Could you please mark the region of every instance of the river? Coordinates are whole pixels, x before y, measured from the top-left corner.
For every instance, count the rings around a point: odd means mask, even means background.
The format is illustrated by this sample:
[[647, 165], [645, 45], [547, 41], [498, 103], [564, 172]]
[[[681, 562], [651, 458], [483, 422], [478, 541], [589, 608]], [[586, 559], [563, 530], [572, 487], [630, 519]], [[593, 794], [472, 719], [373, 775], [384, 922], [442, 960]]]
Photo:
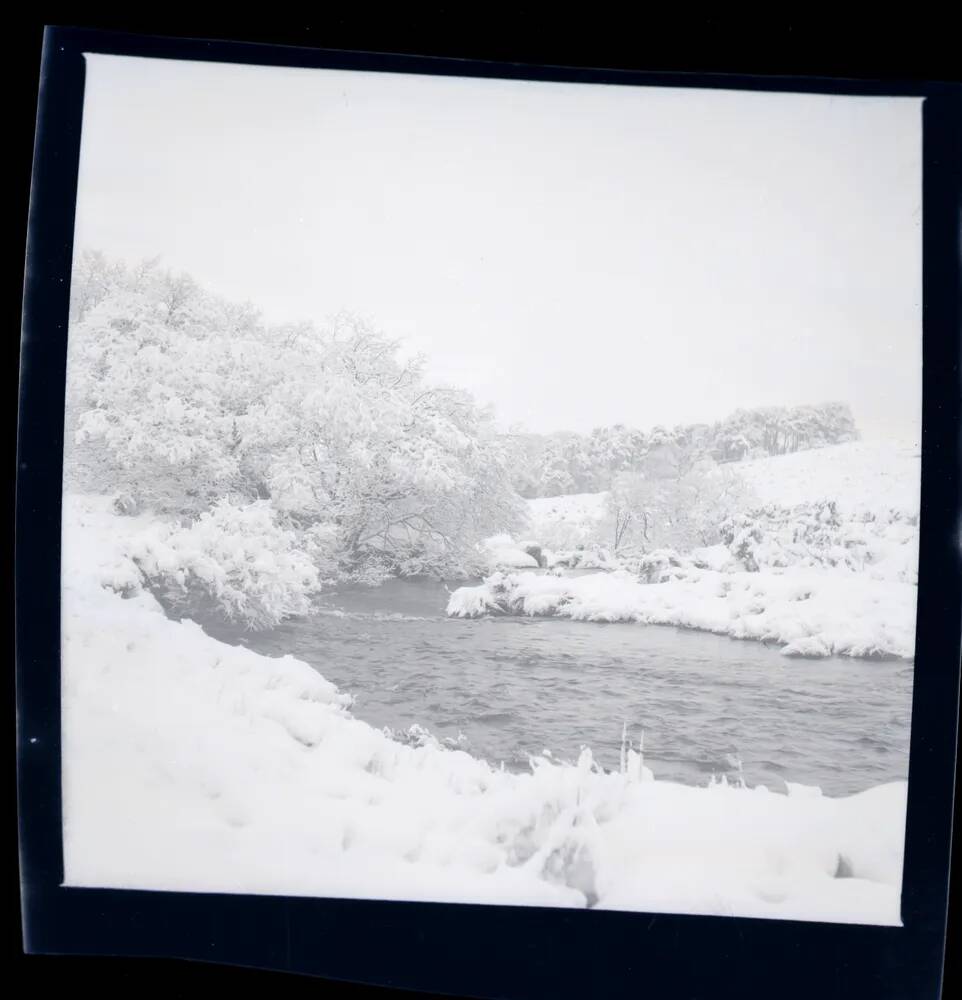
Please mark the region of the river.
[[883, 782], [907, 778], [913, 664], [839, 658], [804, 660], [782, 657], [776, 647], [672, 627], [576, 622], [565, 619], [519, 618], [448, 619], [444, 614], [448, 593], [444, 583], [400, 579], [375, 587], [343, 587], [327, 593], [320, 614], [288, 621], [269, 632], [247, 633], [225, 626], [204, 625], [215, 637], [270, 655], [292, 654], [312, 664], [328, 679], [355, 696], [354, 715], [374, 725], [400, 731], [416, 724], [480, 757], [514, 770], [528, 767], [528, 756], [549, 749], [557, 758], [573, 760], [586, 744], [605, 768], [618, 766], [623, 723], [635, 742], [643, 729], [645, 762], [659, 778], [704, 785], [714, 773], [784, 791], [784, 780], [820, 786], [827, 795], [850, 794]]

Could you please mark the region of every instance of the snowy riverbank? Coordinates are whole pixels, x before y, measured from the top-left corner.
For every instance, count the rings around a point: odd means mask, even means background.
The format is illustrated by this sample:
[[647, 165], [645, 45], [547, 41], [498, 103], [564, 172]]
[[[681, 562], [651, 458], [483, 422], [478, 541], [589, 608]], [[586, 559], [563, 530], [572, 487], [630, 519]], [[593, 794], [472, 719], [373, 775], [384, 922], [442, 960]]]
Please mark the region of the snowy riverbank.
[[[665, 549], [634, 557], [616, 557], [606, 545], [605, 494], [584, 494], [529, 501], [531, 542], [519, 544], [501, 535], [488, 546], [491, 573], [480, 586], [458, 588], [446, 606], [451, 617], [475, 617], [491, 614], [564, 617], [587, 621], [674, 625], [781, 645], [786, 655], [816, 657], [836, 655], [911, 659], [914, 654], [917, 583], [920, 474], [918, 448], [898, 444], [858, 442], [736, 464], [739, 473], [750, 487], [755, 505], [728, 525], [726, 543], [680, 553]], [[539, 565], [524, 549], [541, 542], [542, 563], [558, 575], [521, 572]], [[601, 570], [589, 576], [565, 575], [569, 568]]]
[[149, 528], [149, 518], [118, 518], [103, 498], [67, 497], [64, 510], [63, 589], [63, 746], [65, 871], [69, 885], [572, 906], [898, 925], [907, 785], [900, 781], [837, 800], [798, 786], [786, 794], [719, 784], [701, 789], [656, 780], [632, 751], [621, 773], [601, 773], [586, 750], [575, 767], [540, 759], [529, 774], [511, 774], [427, 739], [420, 747], [401, 744], [350, 715], [349, 699], [299, 659], [266, 657], [215, 641], [192, 622], [173, 622], [141, 587], [139, 573], [129, 558], [131, 534]]
[[916, 588], [909, 584], [817, 570], [779, 574], [698, 570], [680, 578], [657, 583], [641, 583], [633, 574], [620, 570], [575, 577], [561, 577], [524, 572], [492, 574], [481, 586], [458, 588], [451, 596], [446, 612], [452, 617], [474, 617], [494, 613], [567, 617], [575, 620], [672, 625], [779, 644], [787, 656], [819, 656], [841, 655], [874, 658], [913, 657]]

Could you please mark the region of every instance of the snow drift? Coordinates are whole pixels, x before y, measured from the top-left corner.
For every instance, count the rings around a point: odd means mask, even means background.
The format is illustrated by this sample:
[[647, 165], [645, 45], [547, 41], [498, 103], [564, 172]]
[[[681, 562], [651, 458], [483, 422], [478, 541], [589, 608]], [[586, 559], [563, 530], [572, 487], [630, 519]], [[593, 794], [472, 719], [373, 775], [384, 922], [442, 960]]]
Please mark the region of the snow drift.
[[266, 657], [212, 640], [194, 622], [172, 622], [139, 583], [139, 572], [129, 559], [130, 532], [144, 525], [118, 516], [100, 499], [68, 498], [65, 506], [63, 584], [63, 775], [65, 883], [80, 886], [570, 906], [898, 925], [907, 784], [899, 781], [839, 800], [793, 786], [787, 794], [720, 783], [701, 789], [654, 780], [633, 750], [619, 773], [603, 773], [586, 749], [575, 767], [534, 760], [530, 774], [512, 774], [429, 739], [407, 746], [351, 716], [348, 698], [301, 660]]

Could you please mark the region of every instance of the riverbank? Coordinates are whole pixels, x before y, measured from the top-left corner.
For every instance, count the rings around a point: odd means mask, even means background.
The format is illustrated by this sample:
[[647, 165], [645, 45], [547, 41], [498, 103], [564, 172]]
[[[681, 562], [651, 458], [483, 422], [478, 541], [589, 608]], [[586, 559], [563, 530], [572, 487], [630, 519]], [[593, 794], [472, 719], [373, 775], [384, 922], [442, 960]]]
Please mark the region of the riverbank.
[[267, 657], [216, 641], [191, 622], [172, 622], [144, 589], [128, 554], [129, 533], [147, 522], [114, 515], [106, 498], [65, 498], [63, 564], [63, 767], [65, 872], [68, 885], [570, 906], [898, 925], [907, 784], [895, 781], [842, 799], [791, 786], [791, 795], [721, 783], [703, 789], [656, 780], [633, 749], [617, 773], [601, 773], [587, 750], [571, 767], [536, 759], [529, 774], [511, 774], [430, 739], [406, 746], [352, 716], [349, 699], [300, 659]]
[[457, 588], [448, 601], [447, 614], [453, 617], [478, 617], [491, 614], [564, 617], [582, 621], [671, 625], [778, 644], [785, 655], [803, 657], [849, 656], [876, 659], [912, 659], [915, 639], [916, 586], [898, 581], [877, 580], [865, 575], [809, 569], [792, 572], [725, 572], [694, 568], [674, 579], [644, 584], [635, 575], [622, 570], [572, 577], [528, 572], [494, 573], [479, 586]]
[[[914, 656], [918, 568], [920, 467], [918, 446], [893, 442], [856, 442], [733, 464], [753, 502], [722, 527], [720, 543], [687, 551], [612, 552], [606, 494], [584, 494], [529, 500], [530, 542], [521, 544], [501, 535], [488, 546], [490, 573], [480, 586], [458, 588], [446, 604], [449, 616], [465, 618], [496, 614], [561, 617], [582, 621], [672, 625], [780, 645], [785, 655], [811, 658], [835, 656], [909, 660]], [[542, 566], [552, 572], [542, 576], [525, 548], [543, 553]], [[571, 569], [599, 571], [588, 576], [570, 574]]]

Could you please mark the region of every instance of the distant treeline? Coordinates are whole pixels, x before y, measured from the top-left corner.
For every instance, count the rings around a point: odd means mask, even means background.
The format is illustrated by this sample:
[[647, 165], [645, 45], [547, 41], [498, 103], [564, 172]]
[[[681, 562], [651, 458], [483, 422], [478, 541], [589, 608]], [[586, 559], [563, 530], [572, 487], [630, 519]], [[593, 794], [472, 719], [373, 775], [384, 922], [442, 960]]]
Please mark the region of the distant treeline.
[[818, 405], [740, 409], [715, 424], [687, 424], [669, 429], [659, 426], [647, 432], [620, 424], [598, 428], [586, 435], [564, 432], [545, 435], [521, 432], [510, 435], [517, 459], [514, 465], [513, 486], [524, 497], [549, 496], [606, 490], [615, 476], [640, 469], [652, 449], [672, 445], [694, 461], [709, 459], [721, 463], [782, 454], [855, 440], [859, 437], [849, 406], [837, 402]]

